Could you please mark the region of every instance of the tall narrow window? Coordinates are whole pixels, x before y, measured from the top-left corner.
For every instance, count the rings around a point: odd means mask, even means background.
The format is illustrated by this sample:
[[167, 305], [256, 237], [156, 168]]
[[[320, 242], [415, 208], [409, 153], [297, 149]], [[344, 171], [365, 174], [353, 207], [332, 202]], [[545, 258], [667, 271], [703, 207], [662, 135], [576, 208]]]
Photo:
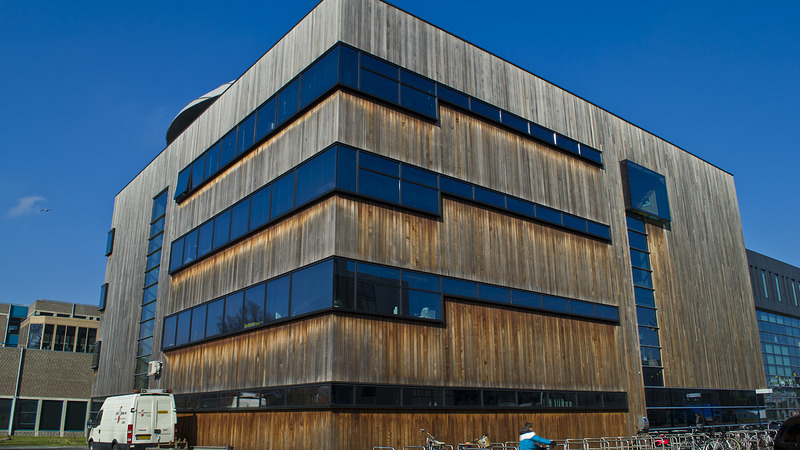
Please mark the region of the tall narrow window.
[[761, 270], [762, 285], [763, 287], [764, 292], [764, 296], [765, 298], [769, 298], [767, 287], [766, 277], [765, 270]]
[[781, 291], [780, 287], [779, 276], [776, 274], [774, 274], [775, 283], [777, 295], [777, 300], [780, 302], [782, 302]]

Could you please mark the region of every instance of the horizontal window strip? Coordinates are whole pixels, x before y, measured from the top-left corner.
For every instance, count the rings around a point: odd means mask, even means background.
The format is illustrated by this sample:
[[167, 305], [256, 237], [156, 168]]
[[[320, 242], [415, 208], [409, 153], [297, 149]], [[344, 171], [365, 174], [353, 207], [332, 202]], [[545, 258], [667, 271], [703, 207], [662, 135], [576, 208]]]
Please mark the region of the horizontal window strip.
[[467, 409], [580, 411], [593, 410], [628, 411], [627, 392], [618, 391], [517, 390], [490, 388], [395, 385], [332, 382], [286, 386], [279, 386], [175, 395], [176, 409], [181, 413], [204, 411], [216, 411], [327, 408], [388, 409]]
[[439, 324], [443, 323], [444, 298], [459, 298], [584, 319], [618, 323], [618, 308], [614, 306], [441, 276], [432, 274], [334, 257], [267, 280], [165, 317], [163, 323], [162, 350], [167, 350], [292, 320], [327, 311], [344, 311], [376, 316], [400, 318]]
[[299, 74], [182, 170], [178, 174], [174, 200], [181, 202], [277, 132], [283, 126], [293, 121], [314, 104], [337, 89], [346, 88], [392, 104], [405, 110], [432, 120], [438, 120], [438, 102], [443, 102], [474, 114], [495, 124], [513, 130], [530, 138], [583, 160], [602, 167], [602, 152], [587, 145], [574, 140], [461, 92], [363, 52], [343, 44], [337, 44]]
[[342, 192], [390, 204], [441, 218], [441, 195], [449, 195], [567, 231], [609, 242], [611, 238], [609, 226], [486, 188], [340, 144], [334, 144], [276, 179], [172, 242], [171, 246], [169, 272], [173, 274], [258, 231], [315, 201], [320, 200], [333, 192]]

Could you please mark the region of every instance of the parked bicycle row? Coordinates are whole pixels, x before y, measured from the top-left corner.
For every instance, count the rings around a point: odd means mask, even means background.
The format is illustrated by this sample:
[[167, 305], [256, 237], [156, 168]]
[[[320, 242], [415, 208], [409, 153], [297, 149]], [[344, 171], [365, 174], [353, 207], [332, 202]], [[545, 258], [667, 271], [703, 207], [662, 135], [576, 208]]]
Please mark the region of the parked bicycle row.
[[420, 430], [421, 435], [419, 445], [406, 445], [401, 448], [374, 446], [372, 450], [460, 450], [483, 449], [506, 450], [757, 450], [772, 449], [777, 430], [764, 427], [757, 427], [736, 429], [701, 427], [688, 430], [659, 433], [642, 434], [631, 436], [575, 439], [568, 439], [558, 442], [541, 437], [530, 428], [530, 423], [525, 423], [517, 441], [494, 442], [488, 434], [458, 443], [449, 444], [437, 438], [425, 429]]

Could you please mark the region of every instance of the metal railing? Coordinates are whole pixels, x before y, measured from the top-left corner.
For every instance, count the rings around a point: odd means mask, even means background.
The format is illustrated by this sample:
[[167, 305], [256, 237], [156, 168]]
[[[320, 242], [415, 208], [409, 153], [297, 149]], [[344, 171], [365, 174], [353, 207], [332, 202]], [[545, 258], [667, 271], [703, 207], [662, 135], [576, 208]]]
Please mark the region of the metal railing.
[[[735, 443], [726, 444], [722, 448], [737, 450], [764, 450], [772, 448], [776, 430], [764, 429], [741, 429], [726, 431], [724, 436], [714, 430], [695, 429], [690, 432], [673, 432], [661, 434], [645, 434], [626, 436], [574, 439], [567, 439], [550, 446], [550, 450], [713, 450], [718, 446], [708, 444], [713, 441], [735, 441]], [[519, 450], [519, 441], [493, 442], [488, 448], [492, 450]], [[460, 450], [476, 450], [486, 448], [475, 444], [462, 443], [455, 446]], [[402, 450], [427, 450], [427, 447], [418, 445], [402, 446]], [[372, 450], [396, 450], [392, 447], [374, 446]], [[436, 448], [454, 450], [453, 445], [445, 445]]]

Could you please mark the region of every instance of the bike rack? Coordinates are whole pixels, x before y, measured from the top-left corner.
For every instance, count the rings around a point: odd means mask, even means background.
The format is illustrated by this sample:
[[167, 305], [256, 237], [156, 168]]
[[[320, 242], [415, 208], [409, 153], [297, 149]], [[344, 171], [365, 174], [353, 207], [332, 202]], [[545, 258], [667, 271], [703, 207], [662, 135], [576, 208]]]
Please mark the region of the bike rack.
[[[720, 437], [709, 435], [710, 428], [702, 429], [695, 429], [691, 432], [673, 433], [664, 433], [663, 438], [669, 439], [669, 443], [656, 445], [656, 440], [661, 439], [661, 435], [651, 434], [643, 434], [631, 436], [626, 436], [574, 439], [566, 439], [551, 447], [551, 450], [701, 450], [711, 441]], [[777, 430], [759, 429], [743, 429], [727, 431], [724, 439], [735, 440], [742, 445], [742, 450], [771, 450], [769, 443], [775, 436]], [[519, 441], [507, 441], [503, 443], [491, 443], [489, 449], [494, 450], [519, 450]], [[482, 448], [476, 444], [459, 444], [463, 450], [475, 450]], [[404, 446], [401, 450], [426, 450], [425, 446]], [[392, 447], [385, 447], [375, 446], [372, 450], [396, 450]], [[455, 450], [452, 445], [442, 445], [441, 449]]]

